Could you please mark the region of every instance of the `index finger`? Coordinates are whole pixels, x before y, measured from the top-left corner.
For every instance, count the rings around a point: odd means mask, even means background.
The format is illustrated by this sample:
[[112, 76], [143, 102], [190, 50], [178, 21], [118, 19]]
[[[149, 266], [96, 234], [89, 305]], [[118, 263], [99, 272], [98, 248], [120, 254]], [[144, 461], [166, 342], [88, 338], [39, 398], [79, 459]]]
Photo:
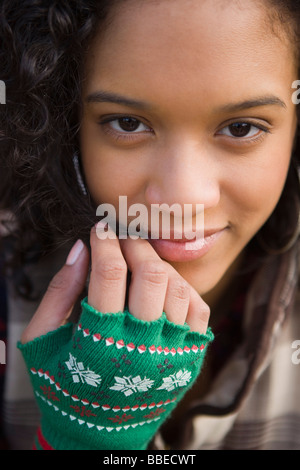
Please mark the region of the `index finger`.
[[103, 313], [116, 313], [124, 310], [126, 293], [127, 269], [127, 265], [120, 248], [119, 241], [117, 237], [112, 230], [108, 227], [108, 231], [110, 231], [111, 238], [99, 239], [96, 232], [96, 227], [92, 228], [90, 237], [91, 251], [91, 272], [88, 293], [88, 303], [97, 310]]

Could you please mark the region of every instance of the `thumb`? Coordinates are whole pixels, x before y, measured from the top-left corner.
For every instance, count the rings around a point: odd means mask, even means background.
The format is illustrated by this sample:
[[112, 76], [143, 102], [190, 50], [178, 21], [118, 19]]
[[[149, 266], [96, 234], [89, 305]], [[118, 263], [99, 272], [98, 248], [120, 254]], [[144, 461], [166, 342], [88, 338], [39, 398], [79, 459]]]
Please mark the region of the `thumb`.
[[57, 274], [53, 277], [43, 298], [37, 310], [22, 335], [21, 340], [23, 344], [28, 342], [39, 336], [43, 335], [51, 331], [55, 330], [64, 323], [71, 313], [73, 307], [84, 287], [87, 278], [89, 265], [89, 255], [88, 250], [81, 240], [78, 240], [72, 248], [68, 256], [65, 264]]

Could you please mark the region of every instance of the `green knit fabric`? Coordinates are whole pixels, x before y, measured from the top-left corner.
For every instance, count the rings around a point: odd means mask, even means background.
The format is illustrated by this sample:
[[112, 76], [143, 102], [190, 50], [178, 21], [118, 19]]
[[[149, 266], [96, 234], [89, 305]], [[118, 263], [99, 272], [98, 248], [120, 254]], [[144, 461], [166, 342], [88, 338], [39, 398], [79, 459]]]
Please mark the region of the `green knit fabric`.
[[136, 319], [127, 311], [114, 314], [103, 314], [91, 307], [85, 298], [82, 302], [82, 313], [79, 322], [76, 326], [69, 324], [25, 344], [18, 343], [28, 369], [37, 401], [42, 415], [41, 427], [43, 435], [49, 444], [55, 449], [76, 449], [139, 450], [146, 449], [153, 436], [194, 382], [200, 371], [208, 344], [214, 339], [210, 327], [205, 336], [191, 331], [187, 325], [180, 326], [170, 322], [164, 313], [157, 321], [149, 322]]

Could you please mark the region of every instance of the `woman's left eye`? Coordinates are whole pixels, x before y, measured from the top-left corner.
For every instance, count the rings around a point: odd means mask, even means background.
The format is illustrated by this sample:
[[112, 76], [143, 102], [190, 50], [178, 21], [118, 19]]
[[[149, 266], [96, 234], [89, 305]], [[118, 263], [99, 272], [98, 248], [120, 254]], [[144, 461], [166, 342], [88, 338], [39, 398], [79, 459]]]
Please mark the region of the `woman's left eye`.
[[255, 125], [251, 123], [245, 122], [237, 122], [229, 125], [218, 131], [218, 134], [224, 135], [238, 139], [247, 138], [245, 137], [251, 138], [257, 136], [261, 134], [261, 132], [267, 132], [267, 129], [262, 126]]

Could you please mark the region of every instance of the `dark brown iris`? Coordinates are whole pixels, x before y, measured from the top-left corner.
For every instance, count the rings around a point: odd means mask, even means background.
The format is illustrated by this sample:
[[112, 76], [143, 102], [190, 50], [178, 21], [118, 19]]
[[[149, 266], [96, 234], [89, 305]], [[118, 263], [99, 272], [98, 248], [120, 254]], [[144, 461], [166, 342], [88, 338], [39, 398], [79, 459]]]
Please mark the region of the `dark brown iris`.
[[250, 131], [252, 126], [248, 123], [234, 123], [229, 126], [230, 132], [234, 137], [244, 137], [248, 135]]
[[140, 124], [140, 123], [137, 119], [129, 117], [125, 117], [120, 119], [119, 118], [118, 122], [121, 129], [126, 132], [132, 132], [137, 130]]

